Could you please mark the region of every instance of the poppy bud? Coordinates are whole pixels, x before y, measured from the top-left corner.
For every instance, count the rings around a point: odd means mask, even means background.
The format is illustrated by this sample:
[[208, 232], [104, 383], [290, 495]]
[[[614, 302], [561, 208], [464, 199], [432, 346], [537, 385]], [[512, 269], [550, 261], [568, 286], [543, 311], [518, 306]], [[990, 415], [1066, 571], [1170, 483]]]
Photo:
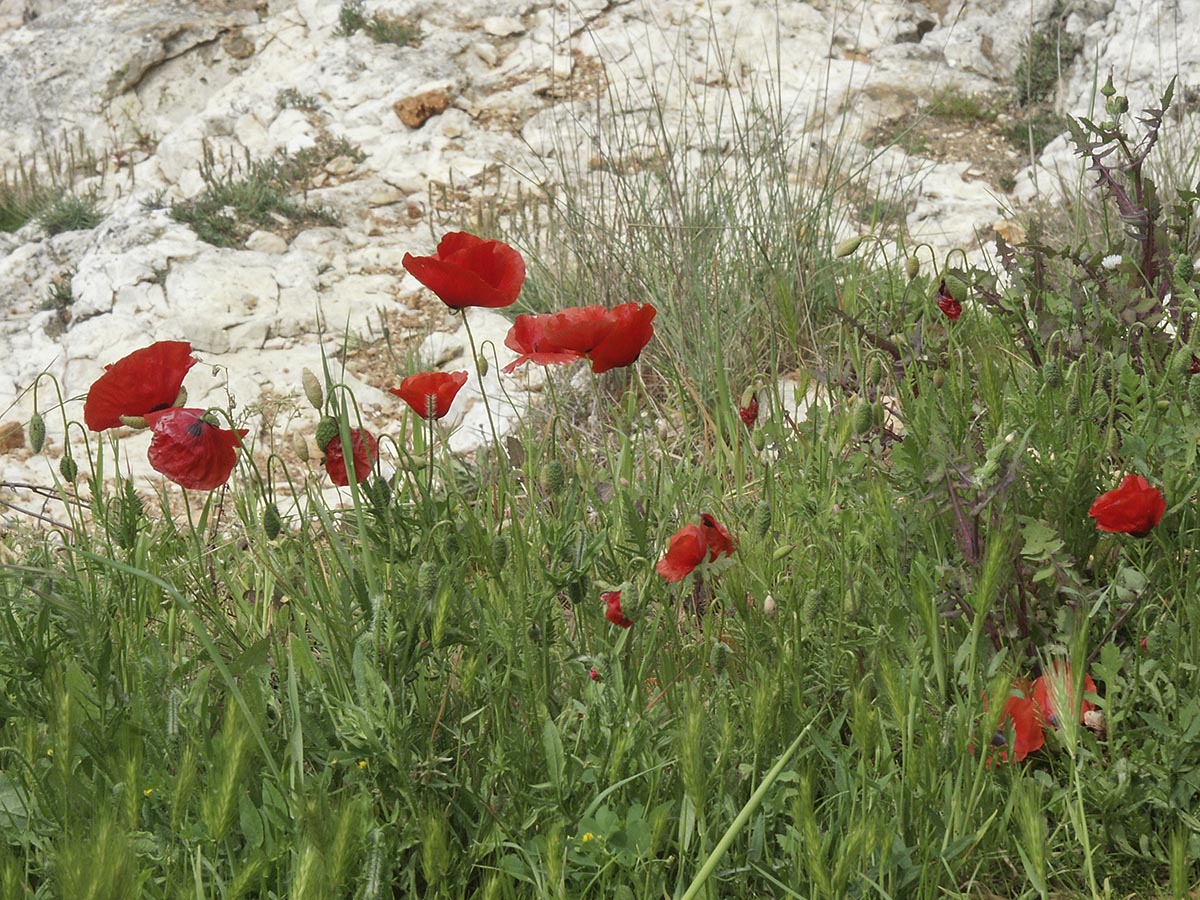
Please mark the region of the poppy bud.
[[1062, 384], [1062, 375], [1060, 362], [1056, 359], [1052, 359], [1045, 362], [1043, 366], [1043, 378], [1044, 386], [1049, 389], [1058, 389]]
[[595, 682], [599, 682], [601, 679], [600, 673], [598, 671], [594, 666], [589, 669], [589, 678]]
[[719, 675], [724, 673], [727, 666], [729, 648], [724, 642], [719, 640], [713, 645], [710, 655], [710, 664], [714, 672]]
[[863, 435], [871, 429], [872, 425], [872, 415], [871, 404], [863, 398], [855, 404], [852, 414], [852, 422], [855, 435]]
[[273, 540], [280, 534], [282, 527], [282, 522], [280, 514], [276, 504], [272, 502], [267, 505], [264, 511], [262, 524], [264, 532], [269, 540]]
[[835, 247], [834, 254], [836, 258], [844, 258], [854, 254], [861, 245], [865, 236], [859, 235], [844, 240]]
[[322, 387], [320, 382], [314, 373], [308, 368], [302, 369], [302, 386], [305, 395], [314, 409], [320, 410], [322, 408], [324, 399]]
[[339, 425], [337, 420], [330, 416], [324, 416], [318, 423], [315, 434], [315, 441], [319, 450], [325, 452], [330, 443], [339, 435]]
[[907, 257], [905, 264], [905, 272], [907, 277], [910, 281], [916, 278], [920, 271], [920, 262], [917, 255]]
[[46, 434], [46, 428], [44, 420], [40, 413], [35, 411], [30, 420], [28, 428], [28, 438], [30, 446], [35, 454], [40, 453], [44, 445]]
[[501, 534], [497, 534], [493, 539], [491, 546], [491, 551], [494, 563], [498, 569], [502, 569], [507, 561], [509, 550], [509, 543], [505, 535]]
[[297, 457], [302, 461], [307, 461], [310, 459], [307, 439], [303, 435], [297, 432], [292, 435], [292, 443], [293, 449]]
[[188, 394], [185, 386], [181, 385], [173, 406], [174, 407], [182, 407], [186, 405]]
[[121, 415], [119, 418], [120, 422], [128, 427], [135, 429], [144, 429], [148, 426], [144, 417], [140, 416]]
[[759, 502], [755, 511], [754, 526], [755, 532], [759, 538], [765, 537], [770, 530], [772, 519], [772, 508], [771, 504], [767, 499]]
[[78, 469], [76, 462], [71, 455], [65, 455], [60, 462], [59, 469], [64, 479], [72, 483], [76, 480]]
[[1174, 355], [1171, 361], [1171, 367], [1173, 374], [1177, 377], [1182, 378], [1190, 375], [1192, 364], [1193, 354], [1190, 349], [1185, 347]]
[[884, 371], [882, 361], [877, 353], [871, 357], [868, 367], [868, 380], [873, 386], [878, 384], [883, 380]]
[[963, 280], [952, 273], [947, 273], [945, 280], [946, 289], [950, 296], [961, 303], [968, 295], [968, 286]]
[[1195, 268], [1194, 261], [1190, 255], [1185, 253], [1180, 253], [1174, 260], [1174, 272], [1178, 279], [1185, 284], [1191, 281], [1195, 273]]
[[572, 606], [579, 606], [583, 601], [587, 588], [587, 581], [585, 577], [581, 576], [573, 579], [568, 583], [567, 592], [568, 598]]
[[642, 595], [635, 584], [628, 582], [620, 586], [619, 594], [621, 599], [621, 608], [626, 616], [633, 619], [641, 618], [645, 612], [645, 605], [642, 601]]
[[1194, 410], [1200, 410], [1200, 378], [1191, 378], [1188, 383], [1188, 395], [1189, 401]]
[[886, 420], [886, 413], [882, 402], [878, 400], [871, 405], [872, 417], [873, 426], [880, 428], [883, 426]]
[[438, 576], [436, 568], [432, 562], [426, 561], [419, 566], [417, 577], [417, 591], [420, 602], [427, 606], [432, 606], [438, 587]]
[[777, 603], [772, 595], [768, 594], [764, 599], [762, 608], [765, 615], [769, 617], [774, 616], [777, 611]]
[[935, 389], [940, 389], [944, 383], [944, 370], [940, 369], [935, 370], [932, 376], [932, 383]]
[[1074, 416], [1079, 414], [1082, 408], [1082, 399], [1081, 395], [1078, 391], [1074, 391], [1068, 396], [1067, 407], [1067, 411], [1069, 415]]
[[562, 492], [565, 487], [566, 475], [563, 464], [558, 459], [551, 459], [543, 468], [541, 475], [541, 483], [544, 490], [549, 496], [556, 496]]
[[766, 436], [762, 430], [756, 430], [752, 436], [752, 443], [756, 451], [761, 451], [765, 448], [767, 439]]
[[490, 367], [490, 362], [487, 356], [481, 352], [476, 359], [476, 367], [479, 377], [482, 378], [488, 374]]

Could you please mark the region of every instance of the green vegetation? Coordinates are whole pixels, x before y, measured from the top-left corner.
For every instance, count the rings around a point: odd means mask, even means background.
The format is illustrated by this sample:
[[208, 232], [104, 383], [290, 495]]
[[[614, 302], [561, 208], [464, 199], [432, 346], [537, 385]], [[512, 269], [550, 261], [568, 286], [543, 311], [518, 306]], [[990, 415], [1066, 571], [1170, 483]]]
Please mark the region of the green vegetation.
[[95, 154], [80, 141], [76, 144], [64, 138], [60, 144], [47, 146], [43, 153], [28, 161], [21, 159], [11, 171], [6, 167], [0, 170], [0, 232], [14, 232], [31, 221], [37, 221], [51, 236], [66, 231], [95, 227], [102, 219], [98, 206], [97, 192], [93, 190], [78, 195], [74, 188], [80, 178], [100, 173], [100, 164]]
[[315, 175], [332, 159], [344, 155], [361, 162], [362, 152], [344, 140], [325, 139], [315, 146], [293, 154], [252, 161], [248, 156], [243, 163], [220, 167], [207, 146], [200, 170], [206, 189], [196, 198], [175, 204], [169, 210], [172, 218], [191, 227], [201, 239], [217, 246], [240, 246], [254, 229], [263, 228], [291, 233], [315, 225], [336, 225], [341, 223], [331, 210], [299, 202], [293, 197], [310, 186]]
[[[0, 896], [113, 898], [751, 898], [1186, 897], [1200, 878], [1200, 666], [1199, 377], [1193, 373], [1197, 187], [1151, 183], [1143, 166], [1164, 121], [1161, 109], [1133, 122], [1110, 91], [1104, 122], [1072, 121], [1073, 139], [1115, 208], [1107, 228], [1049, 228], [1001, 254], [1004, 276], [910, 246], [879, 264], [875, 237], [834, 249], [844, 177], [828, 159], [804, 186], [785, 177], [789, 154], [767, 114], [742, 119], [737, 165], [686, 166], [674, 133], [660, 129], [655, 153], [628, 139], [554, 196], [538, 231], [532, 206], [507, 216], [529, 263], [522, 303], [536, 311], [637, 299], [657, 306], [656, 335], [636, 365], [576, 383], [575, 370], [548, 369], [547, 406], [467, 464], [448, 455], [440, 427], [397, 412], [381, 469], [345, 492], [345, 509], [328, 508], [319, 465], [246, 450], [228, 489], [145, 504], [129, 481], [57, 482], [68, 519], [49, 532], [7, 529], [0, 544]], [[1064, 711], [1024, 761], [1004, 714], [1012, 687], [1061, 661], [1094, 678], [1103, 725]], [[1166, 514], [1143, 535], [1098, 532], [1088, 507], [1129, 473], [1145, 476], [1166, 497]], [[655, 571], [671, 536], [704, 512], [733, 532], [737, 551], [673, 585]], [[336, 369], [301, 387], [344, 444], [359, 421]], [[93, 436], [74, 476], [110, 470], [120, 438]], [[819, 384], [829, 403], [811, 416], [795, 410], [794, 393]], [[600, 593], [615, 590], [631, 627], [612, 625]], [[947, 318], [937, 296], [961, 302], [962, 318]], [[284, 183], [279, 160], [259, 182]], [[762, 405], [748, 425], [746, 391]]]
[[339, 25], [336, 33], [342, 36], [349, 36], [361, 30], [377, 43], [388, 43], [400, 46], [412, 46], [418, 44], [421, 36], [419, 26], [407, 19], [376, 12], [370, 16], [365, 14], [363, 0], [344, 0], [339, 10]]

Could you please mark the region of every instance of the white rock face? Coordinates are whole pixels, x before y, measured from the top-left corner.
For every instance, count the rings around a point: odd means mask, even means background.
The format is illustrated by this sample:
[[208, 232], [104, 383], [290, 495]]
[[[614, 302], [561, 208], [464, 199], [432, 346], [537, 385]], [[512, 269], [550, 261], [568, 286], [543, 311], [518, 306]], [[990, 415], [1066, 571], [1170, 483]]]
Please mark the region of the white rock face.
[[[949, 84], [963, 91], [1008, 90], [1024, 39], [1053, 12], [1054, 0], [856, 0], [851, 3], [663, 0], [371, 0], [365, 12], [408, 18], [420, 26], [417, 46], [377, 44], [364, 34], [340, 35], [336, 0], [0, 0], [0, 164], [9, 170], [36, 154], [75, 152], [92, 173], [76, 189], [97, 191], [105, 219], [93, 229], [48, 237], [35, 223], [0, 238], [0, 421], [29, 419], [34, 378], [45, 371], [63, 385], [67, 417], [80, 420], [81, 399], [104, 365], [156, 339], [188, 339], [204, 362], [188, 376], [192, 404], [248, 407], [264, 397], [295, 394], [303, 366], [317, 369], [348, 340], [379, 333], [382, 311], [415, 321], [431, 301], [400, 266], [405, 251], [423, 255], [477, 203], [494, 203], [574, 177], [624, 177], [653, 189], [653, 179], [636, 165], [668, 135], [690, 169], [716, 157], [733, 159], [753, 110], [768, 104], [783, 114], [776, 139], [796, 148], [795, 183], [805, 179], [800, 162], [836, 145], [874, 191], [900, 187], [910, 196], [908, 232], [943, 253], [996, 222], [1004, 198], [973, 171], [974, 160], [864, 150], [856, 141], [879, 120]], [[1063, 111], [1087, 113], [1097, 84], [1112, 70], [1136, 111], [1179, 72], [1181, 99], [1200, 77], [1200, 0], [1078, 0], [1063, 28], [1083, 49], [1064, 73]], [[211, 181], [278, 154], [315, 153], [332, 146], [298, 201], [331, 209], [343, 225], [289, 228], [286, 222], [257, 223], [237, 248], [215, 248], [162, 208], [201, 195]], [[461, 318], [428, 314], [404, 334], [428, 364], [473, 372], [446, 424], [455, 450], [470, 450], [510, 427], [542, 384], [540, 370], [501, 376], [510, 311], [470, 312], [477, 344], [493, 346], [498, 357], [482, 381], [492, 407], [489, 422]], [[389, 429], [403, 409], [385, 390], [407, 373], [383, 371], [372, 385], [349, 374], [370, 427]], [[1065, 142], [1049, 145], [1036, 168], [1018, 179], [1017, 199], [1054, 188], [1055, 167], [1078, 171]], [[395, 104], [428, 91], [445, 91], [451, 104], [414, 129], [400, 123]], [[0, 481], [44, 482], [46, 461], [0, 455]], [[53, 284], [67, 280], [74, 298], [68, 316], [42, 306]], [[600, 157], [630, 164], [626, 175], [597, 172]], [[151, 474], [136, 458], [138, 437], [126, 445], [132, 472]], [[61, 451], [62, 425], [47, 415], [51, 439]], [[307, 412], [287, 427], [311, 427]], [[39, 405], [54, 392], [43, 381]]]

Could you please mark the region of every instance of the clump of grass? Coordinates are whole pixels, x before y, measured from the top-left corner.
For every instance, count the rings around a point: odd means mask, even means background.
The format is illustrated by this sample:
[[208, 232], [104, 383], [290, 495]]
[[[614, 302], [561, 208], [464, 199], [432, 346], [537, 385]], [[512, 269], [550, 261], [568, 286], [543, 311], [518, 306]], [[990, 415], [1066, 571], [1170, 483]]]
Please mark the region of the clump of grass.
[[338, 27], [335, 33], [341, 36], [349, 36], [361, 30], [377, 43], [388, 43], [400, 46], [414, 46], [420, 42], [420, 27], [408, 19], [377, 12], [367, 17], [362, 0], [347, 0], [340, 6]]
[[218, 247], [240, 246], [253, 230], [260, 228], [285, 229], [292, 232], [314, 225], [337, 225], [341, 222], [332, 210], [296, 201], [294, 195], [307, 189], [320, 166], [339, 155], [351, 155], [359, 151], [347, 142], [332, 141], [294, 154], [253, 161], [247, 156], [241, 165], [219, 166], [209, 147], [205, 149], [200, 171], [206, 188], [198, 197], [172, 205], [170, 212], [172, 218], [193, 228], [201, 239]]
[[1045, 100], [1053, 94], [1063, 72], [1082, 48], [1081, 42], [1065, 33], [1062, 26], [1068, 10], [1065, 3], [1059, 0], [1051, 11], [1044, 25], [1030, 33], [1022, 45], [1014, 75], [1014, 97], [1019, 107], [1027, 107]]
[[71, 231], [86, 230], [96, 227], [103, 219], [97, 195], [92, 191], [82, 194], [62, 193], [47, 201], [37, 212], [37, 222], [51, 236]]
[[968, 94], [951, 85], [936, 91], [930, 101], [928, 111], [930, 115], [945, 120], [967, 122], [991, 122], [995, 120], [999, 110], [989, 97], [979, 94]]

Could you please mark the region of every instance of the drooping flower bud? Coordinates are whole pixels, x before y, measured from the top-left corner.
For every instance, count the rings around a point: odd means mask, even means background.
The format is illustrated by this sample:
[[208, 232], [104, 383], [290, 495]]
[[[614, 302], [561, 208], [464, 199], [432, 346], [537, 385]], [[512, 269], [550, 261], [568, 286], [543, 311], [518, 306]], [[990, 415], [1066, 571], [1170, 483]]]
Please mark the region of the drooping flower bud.
[[920, 262], [916, 254], [906, 258], [905, 263], [905, 272], [907, 277], [910, 281], [916, 278], [920, 271]]
[[30, 420], [28, 428], [28, 438], [30, 446], [35, 454], [40, 453], [44, 445], [46, 436], [46, 428], [44, 420], [40, 413], [35, 411]]
[[855, 405], [852, 412], [852, 418], [853, 430], [856, 435], [863, 435], [871, 429], [873, 422], [873, 415], [870, 403], [864, 399], [860, 399]]
[[770, 529], [772, 521], [772, 506], [769, 500], [761, 500], [755, 509], [754, 528], [756, 535], [760, 538], [765, 537]]
[[72, 456], [68, 454], [63, 457], [60, 462], [59, 469], [64, 479], [71, 483], [75, 482], [78, 472], [78, 467]]
[[544, 466], [541, 475], [542, 487], [549, 496], [556, 496], [562, 492], [566, 483], [566, 474], [562, 463], [556, 459], [552, 459]]
[[834, 254], [836, 258], [845, 258], [855, 253], [863, 243], [864, 235], [859, 235], [844, 240], [835, 247]]
[[490, 367], [490, 362], [486, 354], [481, 352], [476, 359], [476, 369], [480, 378], [484, 377], [488, 374]]
[[302, 461], [308, 461], [310, 457], [309, 453], [308, 442], [305, 436], [298, 432], [294, 432], [292, 438], [292, 442], [293, 450], [298, 458]]
[[429, 561], [424, 561], [419, 568], [417, 575], [417, 592], [420, 602], [427, 607], [431, 607], [435, 598], [438, 586], [438, 575], [435, 565]]
[[263, 515], [263, 529], [268, 540], [274, 540], [280, 533], [282, 529], [282, 521], [280, 513], [275, 503], [271, 502], [265, 507]]
[[320, 410], [322, 408], [324, 396], [322, 387], [320, 382], [316, 375], [308, 368], [302, 369], [302, 385], [304, 393], [306, 397], [314, 409]]

